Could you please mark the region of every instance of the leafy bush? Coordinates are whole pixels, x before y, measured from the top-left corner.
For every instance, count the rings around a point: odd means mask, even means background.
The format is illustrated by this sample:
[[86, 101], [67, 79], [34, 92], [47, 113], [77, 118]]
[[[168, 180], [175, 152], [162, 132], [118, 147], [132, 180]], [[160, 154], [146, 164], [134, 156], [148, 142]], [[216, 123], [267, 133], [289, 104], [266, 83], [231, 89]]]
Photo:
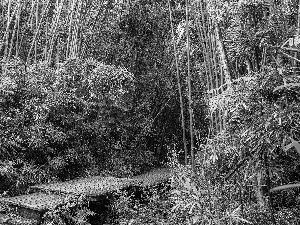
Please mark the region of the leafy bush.
[[130, 194], [127, 190], [120, 192], [116, 193], [113, 203], [113, 209], [116, 213], [116, 224], [130, 224], [134, 225], [145, 224], [174, 224], [171, 219], [171, 203], [168, 198], [168, 193], [162, 194], [163, 190], [156, 187], [150, 187], [152, 188], [143, 190], [143, 196], [135, 196], [135, 191]]
[[146, 151], [144, 147], [139, 147], [140, 139], [139, 135], [143, 129], [142, 122], [131, 123], [136, 119], [136, 114], [132, 110], [132, 95], [134, 90], [133, 75], [123, 68], [118, 68], [100, 63], [93, 60], [72, 59], [62, 64], [56, 69], [50, 68], [44, 62], [26, 68], [19, 59], [10, 62], [1, 78], [0, 87], [0, 128], [0, 153], [1, 157], [0, 175], [5, 181], [4, 189], [10, 186], [11, 194], [22, 191], [19, 187], [37, 183], [70, 179], [81, 176], [96, 175], [108, 173], [107, 168], [113, 175], [122, 176], [139, 172], [144, 165], [151, 165], [153, 158], [150, 151]]
[[[284, 224], [295, 223], [297, 217], [289, 216], [292, 211], [299, 206], [299, 200], [290, 200], [299, 190], [288, 191], [283, 194], [273, 194], [271, 203], [268, 189], [284, 184], [292, 183], [299, 180], [298, 168], [299, 162], [299, 156], [292, 146], [298, 151], [297, 146], [293, 144], [299, 140], [299, 90], [297, 84], [300, 80], [297, 76], [289, 74], [288, 68], [281, 68], [275, 69], [267, 66], [262, 72], [250, 74], [234, 81], [231, 88], [209, 100], [211, 112], [221, 109], [227, 112], [227, 122], [225, 130], [207, 141], [206, 145], [201, 146], [197, 161], [201, 166], [200, 170], [205, 176], [201, 179], [209, 178], [210, 184], [206, 183], [216, 199], [220, 193], [231, 193], [228, 197], [221, 197], [229, 199], [227, 205], [235, 205], [236, 209], [243, 209], [244, 218], [254, 223], [262, 223], [271, 224], [273, 220], [277, 220]], [[232, 193], [232, 191], [226, 189], [226, 185], [230, 185], [232, 181], [244, 196]], [[218, 209], [219, 213], [224, 212], [222, 209]], [[185, 180], [186, 186], [190, 183]], [[223, 186], [218, 187], [221, 182]], [[223, 204], [218, 202], [218, 206]]]
[[66, 200], [67, 203], [57, 208], [47, 212], [43, 215], [43, 220], [42, 224], [45, 225], [67, 225], [71, 224], [76, 225], [90, 225], [88, 218], [96, 214], [88, 209], [88, 203], [84, 196], [79, 196], [81, 197], [68, 197]]

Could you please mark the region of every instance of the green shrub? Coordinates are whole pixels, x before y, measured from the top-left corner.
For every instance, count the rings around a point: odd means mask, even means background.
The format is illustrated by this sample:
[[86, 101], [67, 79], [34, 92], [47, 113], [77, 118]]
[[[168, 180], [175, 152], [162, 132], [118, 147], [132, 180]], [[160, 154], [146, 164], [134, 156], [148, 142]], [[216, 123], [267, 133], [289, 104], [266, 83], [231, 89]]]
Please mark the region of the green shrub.
[[83, 196], [79, 196], [81, 197], [68, 197], [66, 200], [67, 203], [55, 209], [49, 211], [44, 214], [42, 220], [42, 224], [45, 225], [71, 225], [69, 224], [76, 225], [90, 225], [89, 221], [89, 217], [95, 215], [95, 213], [88, 209], [88, 203], [87, 199]]
[[[62, 64], [56, 69], [51, 68], [42, 62], [26, 68], [19, 59], [11, 60], [6, 70], [1, 76], [0, 85], [0, 153], [2, 162], [0, 166], [0, 177], [6, 181], [3, 190], [9, 188], [12, 195], [25, 190], [28, 185], [50, 181], [71, 179], [82, 176], [97, 175], [109, 172], [113, 175], [122, 176], [138, 173], [144, 165], [152, 164], [153, 159], [152, 154], [139, 144], [142, 138], [139, 134], [144, 131], [143, 122], [131, 123], [137, 117], [132, 108], [132, 96], [134, 89], [134, 76], [125, 69], [103, 64], [90, 59], [71, 59]], [[21, 185], [25, 189], [20, 189]]]
[[[171, 203], [168, 198], [168, 195], [161, 195], [160, 191], [163, 191], [156, 188], [158, 187], [150, 187], [152, 188], [143, 191], [143, 196], [135, 196], [135, 193], [130, 194], [126, 191], [118, 192], [115, 197], [113, 203], [113, 209], [116, 215], [116, 224], [130, 224], [134, 225], [149, 224], [174, 224], [171, 215]], [[143, 200], [139, 199], [143, 197]]]

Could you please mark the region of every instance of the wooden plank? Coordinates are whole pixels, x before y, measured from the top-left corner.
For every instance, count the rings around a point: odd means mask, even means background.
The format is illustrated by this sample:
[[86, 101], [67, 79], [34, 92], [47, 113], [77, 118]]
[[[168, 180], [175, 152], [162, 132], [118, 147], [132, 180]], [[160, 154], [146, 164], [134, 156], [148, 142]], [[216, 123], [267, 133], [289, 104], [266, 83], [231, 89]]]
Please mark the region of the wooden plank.
[[95, 197], [109, 193], [116, 190], [121, 189], [130, 185], [136, 182], [136, 180], [128, 178], [103, 177], [99, 176], [93, 176], [95, 177], [84, 178], [58, 183], [47, 184], [41, 185], [32, 186], [31, 188], [36, 189], [58, 193], [63, 193], [67, 194], [80, 195], [82, 194], [88, 197]]
[[57, 195], [53, 194], [39, 193], [33, 193], [33, 194], [17, 196], [13, 197], [6, 198], [2, 198], [1, 197], [0, 202], [7, 204], [11, 206], [16, 206], [24, 208], [27, 208], [35, 211], [42, 212], [46, 211], [46, 210], [54, 208], [61, 204], [64, 204], [65, 200], [66, 199], [62, 196]]
[[93, 199], [93, 197], [97, 197], [118, 190], [122, 189], [129, 186], [140, 186], [144, 187], [154, 185], [166, 181], [170, 178], [170, 170], [166, 168], [162, 168], [160, 169], [156, 169], [144, 174], [130, 178], [123, 178], [107, 177], [97, 176], [85, 178], [78, 179], [64, 182], [47, 184], [40, 185], [36, 185], [31, 187], [32, 189], [36, 189], [48, 192], [60, 193], [65, 194], [81, 195], [82, 194]]
[[171, 176], [171, 170], [167, 168], [159, 168], [161, 169], [156, 169], [144, 174], [137, 176], [133, 177], [134, 181], [135, 180], [137, 181], [134, 183], [138, 183], [140, 187], [146, 187], [155, 185], [169, 180]]
[[3, 225], [37, 225], [40, 223], [36, 220], [28, 219], [20, 217], [20, 216], [15, 215], [11, 215], [1, 214], [0, 212], [0, 224]]

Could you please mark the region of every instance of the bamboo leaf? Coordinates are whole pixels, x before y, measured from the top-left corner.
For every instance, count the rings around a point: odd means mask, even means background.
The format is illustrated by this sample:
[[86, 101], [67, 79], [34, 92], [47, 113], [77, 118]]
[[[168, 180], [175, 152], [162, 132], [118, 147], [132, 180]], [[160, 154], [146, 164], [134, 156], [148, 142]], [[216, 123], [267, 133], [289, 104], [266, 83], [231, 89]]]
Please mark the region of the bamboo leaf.
[[286, 89], [284, 88], [288, 89], [294, 87], [300, 87], [300, 83], [288, 83], [290, 84], [285, 84], [277, 87], [272, 91], [274, 92], [282, 89]]
[[300, 187], [300, 183], [296, 184], [291, 184], [278, 186], [274, 188], [270, 189], [270, 192], [279, 191], [279, 190], [283, 190], [291, 188], [295, 188]]
[[189, 214], [192, 214], [193, 210], [195, 207], [196, 206], [198, 206], [199, 209], [201, 207], [199, 203], [195, 202], [194, 202], [191, 207], [189, 211]]
[[192, 219], [192, 224], [196, 224], [200, 219], [201, 217], [197, 215], [198, 216], [193, 216]]
[[298, 142], [292, 138], [290, 137], [289, 137], [292, 142], [293, 143], [291, 143], [284, 147], [284, 149], [283, 149], [285, 152], [289, 150], [290, 148], [295, 147], [297, 152], [298, 152], [299, 156], [300, 154], [300, 146], [299, 142]]
[[247, 220], [240, 217], [233, 217], [233, 219], [244, 222], [249, 224], [253, 224], [253, 223]]

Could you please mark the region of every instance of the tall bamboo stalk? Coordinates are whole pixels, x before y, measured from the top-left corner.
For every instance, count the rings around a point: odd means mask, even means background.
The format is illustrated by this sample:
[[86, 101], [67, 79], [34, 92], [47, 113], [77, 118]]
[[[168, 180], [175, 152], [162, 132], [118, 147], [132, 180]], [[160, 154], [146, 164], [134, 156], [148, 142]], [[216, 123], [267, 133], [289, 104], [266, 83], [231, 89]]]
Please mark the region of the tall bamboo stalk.
[[69, 58], [70, 54], [70, 45], [72, 34], [72, 28], [73, 20], [74, 10], [77, 0], [73, 0], [72, 2], [71, 0], [70, 6], [70, 10], [69, 15], [70, 13], [69, 24], [69, 28], [67, 41], [66, 58]]
[[227, 56], [224, 44], [222, 35], [218, 22], [214, 19], [215, 32], [216, 40], [218, 48], [220, 61], [221, 65], [223, 69], [225, 79], [225, 83], [230, 86], [231, 82], [231, 73]]
[[[38, 34], [39, 26], [39, 0], [36, 0], [36, 6], [35, 21], [35, 27], [37, 31], [36, 31]], [[37, 41], [35, 41], [34, 46], [34, 62], [37, 63]]]
[[[216, 38], [213, 31], [212, 33], [211, 31], [211, 41], [212, 57], [214, 69], [212, 70], [215, 71], [214, 75], [214, 79], [215, 89], [219, 91], [216, 92], [216, 95], [220, 94], [220, 92], [219, 88], [220, 86], [219, 77], [220, 75], [220, 80], [222, 80], [222, 77], [223, 73], [221, 73], [221, 69], [220, 67], [218, 58], [217, 53]], [[215, 112], [216, 127], [216, 131], [219, 132], [223, 131], [222, 130], [222, 114], [221, 110], [223, 109], [217, 108]], [[212, 24], [212, 20], [210, 18], [210, 24]], [[221, 94], [222, 92], [222, 87], [221, 89]], [[210, 26], [213, 27], [213, 25]]]
[[11, 57], [14, 41], [17, 31], [17, 26], [19, 23], [20, 17], [19, 17], [21, 9], [21, 2], [22, 1], [18, 0], [16, 8], [17, 12], [16, 14], [15, 23], [14, 25], [12, 37], [10, 42], [10, 46], [8, 51], [8, 55], [6, 60], [7, 60], [8, 62]]
[[[298, 6], [297, 22], [297, 27], [296, 36], [297, 38], [300, 34], [300, 0]], [[296, 73], [297, 62], [295, 59], [293, 62], [294, 69], [294, 73]], [[295, 51], [294, 56], [296, 58], [298, 58], [298, 53], [299, 52]]]
[[4, 34], [4, 38], [3, 43], [5, 43], [4, 48], [5, 48], [4, 57], [5, 59], [7, 56], [8, 51], [9, 39], [9, 27], [13, 17], [13, 16], [14, 15], [10, 16], [11, 12], [12, 2], [13, 1], [9, 0], [8, 4], [7, 17], [7, 21], [6, 30]]
[[186, 40], [187, 48], [186, 46], [187, 56], [187, 73], [188, 91], [189, 111], [190, 122], [189, 126], [190, 130], [191, 154], [191, 160], [192, 170], [195, 170], [195, 164], [194, 145], [194, 141], [193, 122], [193, 117], [192, 98], [192, 90], [191, 81], [190, 62], [190, 45], [189, 26], [189, 9], [188, 4], [189, 4], [188, 0], [185, 1], [186, 5]]
[[269, 207], [271, 212], [271, 217], [273, 225], [277, 225], [276, 220], [274, 215], [274, 211], [273, 198], [272, 194], [270, 190], [271, 190], [271, 183], [270, 172], [270, 168], [268, 156], [267, 151], [264, 154], [264, 161], [265, 167], [266, 181], [268, 192], [269, 203]]
[[[197, 15], [198, 21], [197, 26], [199, 34], [200, 39], [201, 37], [201, 42], [204, 59], [205, 66], [206, 70], [206, 86], [208, 98], [209, 100], [210, 94], [210, 90], [213, 89], [212, 83], [211, 80], [212, 75], [211, 60], [210, 62], [211, 57], [209, 55], [209, 40], [207, 37], [207, 25], [205, 17], [205, 12], [202, 0], [198, 1], [198, 13], [197, 11], [198, 17]], [[209, 132], [213, 131], [212, 130], [212, 122], [211, 117], [210, 115], [210, 120], [209, 127], [210, 125]]]
[[[40, 29], [41, 26], [45, 15], [48, 9], [48, 8], [50, 1], [51, 0], [48, 0], [47, 3], [42, 12], [41, 18], [38, 22], [38, 19], [36, 19], [36, 29], [34, 37], [32, 41], [31, 46], [28, 53], [26, 61], [28, 64], [30, 57], [31, 53], [33, 48], [35, 48], [35, 61], [36, 63], [36, 58], [37, 52], [36, 47], [37, 49], [37, 42], [38, 36]], [[37, 6], [38, 8], [38, 5]]]
[[48, 35], [49, 30], [48, 25], [49, 27], [48, 23], [48, 19], [46, 19], [45, 32], [45, 39], [46, 39], [45, 43], [43, 60], [46, 61], [47, 59], [48, 44], [48, 42], [47, 42], [49, 34]]
[[57, 33], [56, 32], [58, 27], [59, 21], [61, 14], [64, 2], [64, 0], [58, 1], [60, 0], [57, 0], [56, 3], [56, 11], [58, 13], [54, 16], [51, 29], [50, 31], [51, 35], [51, 38], [49, 46], [49, 51], [47, 55], [47, 61], [49, 65], [52, 59], [53, 50], [54, 46], [54, 43], [57, 37]]
[[[216, 58], [214, 53], [216, 49], [214, 49], [213, 44], [212, 35], [213, 37], [213, 31], [212, 22], [207, 11], [206, 5], [205, 1], [201, 0], [199, 2], [201, 12], [202, 22], [201, 26], [204, 39], [203, 38], [203, 43], [205, 43], [206, 47], [207, 66], [209, 70], [208, 79], [209, 81], [207, 86], [207, 90], [209, 97], [213, 97], [216, 94], [214, 90], [215, 90], [216, 86], [214, 76], [215, 78], [216, 71], [218, 66], [216, 64]], [[213, 112], [211, 112], [210, 119], [210, 135], [215, 133], [217, 125], [218, 125], [215, 114], [217, 114]]]
[[20, 4], [20, 8], [17, 16], [17, 32], [15, 46], [15, 55], [17, 58], [19, 54], [19, 50], [18, 52], [19, 49], [18, 47], [19, 45], [19, 41], [20, 25], [20, 19], [22, 8], [22, 4]]
[[185, 157], [185, 164], [186, 166], [188, 162], [187, 159], [187, 149], [186, 132], [185, 123], [184, 108], [182, 92], [180, 78], [179, 70], [178, 57], [177, 49], [174, 31], [174, 28], [172, 20], [172, 11], [171, 7], [170, 0], [168, 0], [169, 9], [169, 13], [171, 29], [173, 46], [174, 50], [174, 54], [176, 69], [176, 73], [177, 83], [179, 95], [180, 102], [181, 116], [182, 135], [184, 147]]

